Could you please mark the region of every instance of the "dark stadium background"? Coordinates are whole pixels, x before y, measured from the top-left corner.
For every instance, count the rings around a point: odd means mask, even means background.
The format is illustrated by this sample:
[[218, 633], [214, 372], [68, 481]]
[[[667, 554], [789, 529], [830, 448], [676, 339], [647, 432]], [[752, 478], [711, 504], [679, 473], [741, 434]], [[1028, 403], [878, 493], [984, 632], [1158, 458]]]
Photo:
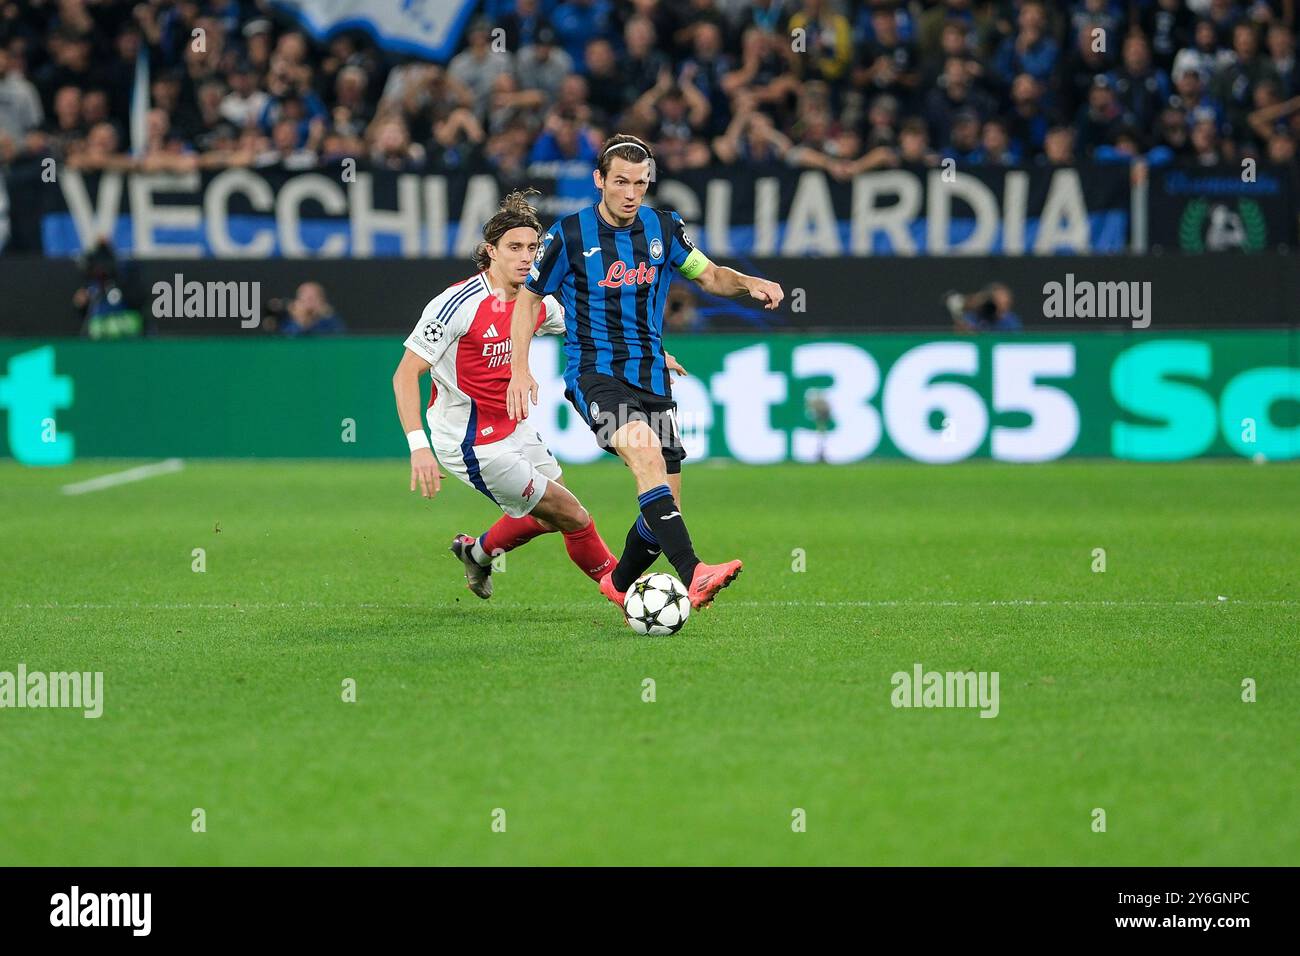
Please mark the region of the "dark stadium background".
[[[1024, 329], [1124, 328], [1125, 322], [1050, 320], [1040, 315], [1041, 286], [1090, 267], [1043, 253], [1107, 257], [1090, 268], [1096, 280], [1148, 277], [1157, 285], [1160, 328], [1293, 326], [1297, 302], [1295, 144], [1300, 125], [1294, 3], [1279, 1], [869, 2], [694, 0], [450, 0], [420, 5], [439, 25], [419, 53], [366, 24], [332, 33], [292, 5], [253, 0], [10, 3], [0, 18], [0, 227], [1, 335], [69, 335], [89, 331], [81, 262], [103, 236], [115, 247], [121, 290], [153, 334], [232, 334], [240, 327], [217, 317], [152, 321], [151, 286], [188, 266], [197, 279], [260, 281], [263, 296], [291, 302], [299, 283], [318, 279], [347, 329], [400, 332], [435, 290], [463, 274], [474, 229], [501, 190], [536, 185], [544, 222], [590, 199], [593, 150], [610, 131], [635, 131], [656, 145], [656, 201], [682, 211], [704, 247], [815, 295], [778, 316], [681, 292], [682, 330], [955, 330], [989, 327], [988, 314], [944, 307], [945, 292], [977, 293], [994, 281], [1008, 284]], [[1036, 245], [1042, 205], [1055, 185], [1079, 192], [1089, 234]], [[871, 215], [912, 200], [903, 245]], [[1233, 253], [1207, 271], [1187, 253]], [[337, 271], [317, 258], [380, 259]], [[977, 237], [969, 190], [987, 196]], [[281, 202], [294, 179], [315, 186]]]

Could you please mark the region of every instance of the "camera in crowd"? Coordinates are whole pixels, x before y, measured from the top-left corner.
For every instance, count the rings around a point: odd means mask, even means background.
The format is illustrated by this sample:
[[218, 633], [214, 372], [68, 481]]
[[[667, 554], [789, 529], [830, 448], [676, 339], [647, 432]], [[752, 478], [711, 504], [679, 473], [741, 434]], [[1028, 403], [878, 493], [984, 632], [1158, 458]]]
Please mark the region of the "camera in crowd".
[[983, 332], [1018, 332], [1023, 330], [1021, 319], [1014, 310], [1014, 296], [1009, 286], [999, 282], [994, 282], [975, 292], [967, 293], [950, 290], [942, 296], [941, 302], [953, 321], [954, 331], [963, 334]]
[[94, 340], [109, 340], [140, 337], [146, 330], [143, 316], [134, 304], [135, 298], [129, 277], [124, 278], [112, 245], [106, 238], [102, 238], [81, 257], [82, 283], [73, 296], [73, 305], [82, 324], [82, 334]]

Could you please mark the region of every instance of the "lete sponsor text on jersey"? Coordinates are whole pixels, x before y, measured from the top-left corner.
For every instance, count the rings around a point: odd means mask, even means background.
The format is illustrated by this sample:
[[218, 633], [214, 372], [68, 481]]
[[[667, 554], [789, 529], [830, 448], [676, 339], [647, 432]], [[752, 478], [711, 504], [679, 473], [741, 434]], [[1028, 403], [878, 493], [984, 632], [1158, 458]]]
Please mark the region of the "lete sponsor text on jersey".
[[605, 277], [597, 284], [602, 287], [613, 288], [654, 283], [658, 268], [645, 262], [638, 263], [635, 269], [631, 269], [621, 260], [616, 260], [610, 265]]

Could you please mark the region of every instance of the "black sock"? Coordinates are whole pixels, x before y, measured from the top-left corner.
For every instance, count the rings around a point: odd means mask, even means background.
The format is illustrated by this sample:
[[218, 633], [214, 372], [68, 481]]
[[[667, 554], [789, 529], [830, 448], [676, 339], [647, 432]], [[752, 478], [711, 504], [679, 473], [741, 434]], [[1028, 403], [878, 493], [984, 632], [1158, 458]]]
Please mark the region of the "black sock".
[[638, 577], [646, 572], [662, 552], [657, 540], [651, 532], [643, 516], [639, 516], [629, 530], [622, 556], [613, 572], [613, 584], [616, 590], [624, 593]]
[[676, 570], [681, 581], [688, 587], [699, 560], [694, 551], [688, 531], [668, 485], [664, 484], [651, 489], [639, 496], [640, 508], [645, 521], [660, 544], [664, 553]]

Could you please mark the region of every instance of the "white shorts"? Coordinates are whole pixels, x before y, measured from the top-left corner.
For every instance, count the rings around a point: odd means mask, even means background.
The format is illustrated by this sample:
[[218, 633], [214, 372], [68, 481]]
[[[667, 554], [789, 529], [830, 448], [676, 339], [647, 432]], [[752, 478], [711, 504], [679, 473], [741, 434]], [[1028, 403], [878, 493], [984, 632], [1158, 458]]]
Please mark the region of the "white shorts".
[[517, 518], [528, 515], [544, 494], [550, 480], [559, 478], [562, 473], [558, 463], [534, 428], [522, 421], [511, 434], [502, 440], [465, 449], [458, 445], [435, 444], [435, 450], [438, 460], [446, 470], [491, 499], [509, 516]]

